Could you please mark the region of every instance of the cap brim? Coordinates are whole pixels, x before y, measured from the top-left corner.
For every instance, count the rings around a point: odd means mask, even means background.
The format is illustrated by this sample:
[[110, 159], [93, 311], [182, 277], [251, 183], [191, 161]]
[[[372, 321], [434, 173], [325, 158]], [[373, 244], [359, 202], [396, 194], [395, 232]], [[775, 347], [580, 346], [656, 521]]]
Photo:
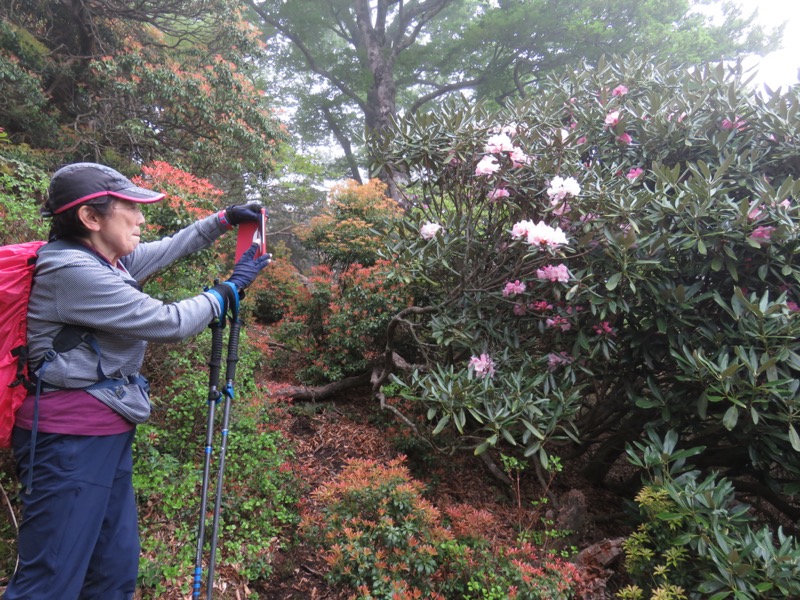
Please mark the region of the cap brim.
[[106, 192], [109, 196], [137, 203], [152, 203], [160, 201], [165, 198], [166, 194], [156, 192], [143, 188], [134, 186], [118, 191], [110, 191]]

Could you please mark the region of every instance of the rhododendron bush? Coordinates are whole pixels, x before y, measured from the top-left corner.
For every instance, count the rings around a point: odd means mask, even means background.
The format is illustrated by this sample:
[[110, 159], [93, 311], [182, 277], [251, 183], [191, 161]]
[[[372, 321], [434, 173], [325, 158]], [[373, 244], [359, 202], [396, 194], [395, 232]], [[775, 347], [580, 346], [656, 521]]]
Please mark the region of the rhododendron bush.
[[699, 467], [720, 469], [745, 491], [761, 494], [795, 521], [800, 515], [800, 506], [792, 500], [800, 473], [798, 377], [800, 373], [800, 268], [798, 264], [800, 91], [755, 94], [736, 67], [709, 66], [686, 70], [667, 69], [630, 57], [615, 65], [583, 66], [559, 78], [550, 78], [530, 99], [492, 114], [477, 106], [450, 105], [437, 112], [400, 119], [391, 134], [375, 142], [384, 162], [409, 176], [404, 201], [409, 208], [390, 253], [399, 258], [390, 277], [404, 283], [418, 310], [405, 310], [397, 328], [418, 339], [416, 354], [403, 357], [418, 369], [392, 374], [404, 397], [420, 404], [427, 412], [433, 434], [455, 430], [461, 445], [479, 452], [510, 446], [547, 464], [552, 452], [571, 459], [583, 455], [588, 478], [600, 483], [628, 445], [648, 431], [674, 430], [688, 443], [706, 449], [693, 459]]

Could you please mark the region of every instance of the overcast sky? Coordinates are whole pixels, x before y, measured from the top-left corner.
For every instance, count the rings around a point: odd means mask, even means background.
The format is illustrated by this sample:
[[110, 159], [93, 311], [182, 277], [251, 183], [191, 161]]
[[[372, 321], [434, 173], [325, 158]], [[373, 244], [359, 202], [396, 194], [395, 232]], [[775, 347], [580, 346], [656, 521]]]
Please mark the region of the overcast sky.
[[785, 87], [798, 82], [798, 70], [800, 66], [800, 0], [735, 0], [743, 9], [744, 14], [750, 14], [754, 9], [758, 9], [758, 20], [761, 24], [771, 27], [775, 27], [784, 21], [788, 21], [784, 33], [783, 48], [761, 59], [754, 59], [753, 63], [759, 63], [759, 74], [757, 79], [765, 83], [775, 90], [779, 86]]

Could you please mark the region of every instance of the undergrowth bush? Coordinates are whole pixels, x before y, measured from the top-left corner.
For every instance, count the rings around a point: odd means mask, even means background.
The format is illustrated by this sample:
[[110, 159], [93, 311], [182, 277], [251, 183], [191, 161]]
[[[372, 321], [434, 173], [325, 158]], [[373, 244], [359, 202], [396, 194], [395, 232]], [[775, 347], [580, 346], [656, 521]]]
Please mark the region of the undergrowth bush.
[[[168, 590], [190, 591], [196, 550], [203, 454], [208, 413], [208, 372], [204, 365], [210, 351], [209, 331], [170, 349], [157, 349], [146, 364], [146, 372], [156, 383], [152, 391], [153, 416], [147, 424], [138, 427], [135, 448], [134, 483], [140, 508], [140, 523], [142, 546], [139, 581], [144, 598], [158, 598]], [[254, 384], [254, 368], [261, 358], [248, 346], [244, 329], [236, 380], [236, 395], [233, 401], [224, 477], [222, 518], [218, 538], [218, 564], [232, 566], [245, 582], [266, 579], [272, 572], [272, 561], [283, 531], [298, 520], [296, 504], [302, 488], [288, 464], [292, 454], [281, 435], [269, 427], [270, 401], [265, 392]], [[218, 461], [223, 400], [215, 409], [216, 431], [213, 449], [213, 459]], [[216, 479], [213, 475], [210, 484], [212, 506]]]
[[246, 293], [248, 300], [246, 305], [251, 315], [261, 323], [268, 324], [274, 324], [291, 315], [297, 305], [302, 305], [308, 301], [308, 292], [303, 282], [303, 278], [290, 261], [290, 251], [282, 241], [275, 246], [269, 248], [269, 252], [273, 255], [273, 259], [263, 272], [248, 288]]
[[379, 261], [370, 268], [355, 264], [339, 273], [326, 266], [316, 266], [308, 280], [308, 294], [299, 298], [299, 302], [275, 329], [272, 336], [286, 349], [276, 352], [275, 361], [283, 361], [288, 354], [304, 355], [304, 366], [295, 373], [301, 382], [313, 384], [334, 381], [369, 371], [373, 362], [384, 349], [387, 327], [394, 314], [408, 304], [408, 297], [400, 282], [387, 280], [386, 274], [392, 268], [387, 261]]
[[11, 450], [0, 450], [0, 574], [0, 586], [6, 585], [11, 575], [15, 571], [17, 555], [17, 546], [16, 542], [19, 513], [18, 507], [13, 501], [19, 484], [15, 474], [15, 467]]
[[[458, 522], [450, 528], [436, 507], [424, 498], [424, 486], [410, 477], [401, 457], [384, 464], [368, 460], [351, 460], [333, 481], [313, 491], [313, 497], [322, 510], [308, 515], [302, 521], [302, 529], [308, 541], [321, 546], [330, 569], [326, 576], [331, 582], [349, 587], [359, 600], [402, 600], [416, 598], [482, 600], [518, 599], [523, 600], [556, 600], [574, 598], [581, 585], [581, 575], [574, 566], [525, 544], [515, 547], [492, 547], [481, 534], [480, 524], [492, 519], [485, 515], [471, 523]], [[450, 520], [475, 516], [475, 512], [450, 510], [448, 516]]]
[[331, 189], [327, 209], [307, 226], [298, 229], [298, 234], [307, 248], [317, 253], [321, 263], [313, 268], [301, 291], [297, 290], [294, 282], [287, 282], [287, 274], [280, 271], [277, 284], [264, 284], [269, 291], [277, 291], [266, 303], [261, 292], [256, 309], [273, 320], [282, 319], [273, 331], [274, 339], [280, 346], [273, 359], [275, 365], [283, 364], [295, 357], [303, 357], [304, 366], [297, 370], [296, 376], [304, 384], [327, 383], [370, 371], [375, 360], [384, 350], [387, 326], [394, 314], [409, 304], [401, 283], [386, 280], [391, 265], [379, 256], [390, 229], [402, 215], [397, 203], [385, 195], [386, 186], [376, 179], [363, 184], [350, 181], [342, 182]]
[[796, 538], [786, 535], [781, 528], [774, 532], [764, 526], [759, 527], [748, 505], [737, 501], [734, 488], [729, 480], [714, 473], [705, 475], [687, 465], [687, 460], [702, 454], [703, 448], [678, 449], [678, 436], [673, 429], [662, 439], [652, 432], [646, 443], [636, 443], [627, 450], [633, 464], [647, 471], [649, 479], [636, 498], [640, 508], [642, 521], [638, 528], [624, 543], [626, 570], [634, 582], [620, 592], [619, 598], [626, 600], [678, 600], [682, 598], [720, 600], [729, 598], [746, 600], [800, 598], [800, 546]]
[[350, 179], [333, 185], [328, 197], [328, 203], [321, 215], [314, 217], [308, 225], [297, 228], [297, 232], [305, 247], [317, 254], [320, 263], [342, 272], [354, 264], [370, 267], [379, 259], [379, 251], [383, 246], [386, 233], [401, 216], [402, 212], [397, 203], [386, 195], [386, 185], [377, 178], [362, 184]]

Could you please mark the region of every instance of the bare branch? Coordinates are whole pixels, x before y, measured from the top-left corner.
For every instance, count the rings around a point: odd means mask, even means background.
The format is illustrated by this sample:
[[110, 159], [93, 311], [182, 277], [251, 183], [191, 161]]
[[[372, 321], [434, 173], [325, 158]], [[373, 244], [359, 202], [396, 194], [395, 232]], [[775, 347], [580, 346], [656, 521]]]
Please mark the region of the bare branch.
[[328, 70], [321, 67], [307, 46], [302, 39], [279, 21], [273, 18], [257, 4], [252, 0], [246, 0], [247, 4], [261, 17], [264, 22], [272, 26], [293, 43], [304, 56], [311, 71], [324, 78], [332, 84], [345, 95], [358, 105], [360, 109], [366, 111], [367, 107], [366, 102], [349, 86], [342, 80]]
[[351, 172], [352, 178], [359, 183], [363, 183], [355, 156], [352, 151], [352, 146], [346, 132], [340, 127], [329, 107], [325, 105], [320, 107], [320, 111], [335, 137], [337, 141], [344, 151], [347, 162]]

